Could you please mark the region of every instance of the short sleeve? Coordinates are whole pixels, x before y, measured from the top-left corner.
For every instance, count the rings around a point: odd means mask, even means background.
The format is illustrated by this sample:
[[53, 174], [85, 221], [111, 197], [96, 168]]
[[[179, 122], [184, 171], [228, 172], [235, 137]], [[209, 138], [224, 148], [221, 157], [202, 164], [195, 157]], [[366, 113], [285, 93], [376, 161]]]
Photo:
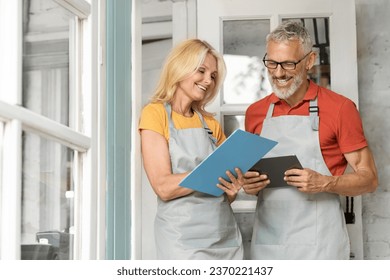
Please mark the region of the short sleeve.
[[163, 104], [156, 103], [156, 104], [152, 103], [145, 106], [142, 111], [139, 123], [139, 128], [138, 126], [139, 131], [143, 130], [143, 129], [155, 131], [163, 136], [168, 140], [168, 127], [167, 120], [166, 111]]
[[356, 106], [351, 100], [347, 99], [343, 104], [339, 113], [338, 122], [338, 127], [337, 136], [340, 149], [342, 153], [346, 153], [358, 150], [368, 145], [365, 137], [361, 118]]

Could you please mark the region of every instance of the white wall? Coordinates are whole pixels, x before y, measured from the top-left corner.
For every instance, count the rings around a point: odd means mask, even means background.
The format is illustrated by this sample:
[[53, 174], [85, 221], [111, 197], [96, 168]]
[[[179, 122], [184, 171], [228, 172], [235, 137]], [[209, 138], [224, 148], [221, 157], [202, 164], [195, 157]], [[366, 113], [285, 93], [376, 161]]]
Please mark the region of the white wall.
[[389, 143], [390, 133], [390, 125], [388, 121], [390, 114], [390, 103], [389, 99], [390, 93], [390, 31], [386, 27], [390, 25], [390, 1], [386, 0], [356, 0], [358, 62], [359, 90], [359, 105], [365, 131], [370, 146], [374, 154], [378, 170], [380, 183], [376, 193], [363, 195], [363, 205], [364, 259], [390, 259], [390, 147]]

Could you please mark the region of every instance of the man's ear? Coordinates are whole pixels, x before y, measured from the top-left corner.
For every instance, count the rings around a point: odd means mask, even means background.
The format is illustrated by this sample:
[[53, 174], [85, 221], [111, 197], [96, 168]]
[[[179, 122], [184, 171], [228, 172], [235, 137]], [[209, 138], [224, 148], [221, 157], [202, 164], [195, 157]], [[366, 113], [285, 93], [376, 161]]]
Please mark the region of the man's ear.
[[317, 55], [318, 54], [314, 51], [312, 51], [309, 55], [308, 59], [306, 63], [306, 69], [309, 70], [312, 68], [315, 63]]

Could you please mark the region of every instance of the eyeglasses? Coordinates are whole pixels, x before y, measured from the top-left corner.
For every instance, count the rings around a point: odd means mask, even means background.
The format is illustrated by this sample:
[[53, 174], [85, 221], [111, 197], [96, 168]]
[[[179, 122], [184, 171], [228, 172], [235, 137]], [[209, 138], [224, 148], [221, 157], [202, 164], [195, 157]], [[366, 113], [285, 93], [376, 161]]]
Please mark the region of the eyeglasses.
[[264, 65], [269, 69], [276, 69], [278, 66], [279, 65], [285, 70], [294, 70], [296, 69], [296, 65], [298, 64], [308, 56], [311, 52], [311, 51], [307, 53], [303, 58], [296, 62], [286, 61], [281, 62], [277, 62], [273, 60], [266, 60], [265, 58], [267, 54], [267, 53], [264, 55], [263, 60]]

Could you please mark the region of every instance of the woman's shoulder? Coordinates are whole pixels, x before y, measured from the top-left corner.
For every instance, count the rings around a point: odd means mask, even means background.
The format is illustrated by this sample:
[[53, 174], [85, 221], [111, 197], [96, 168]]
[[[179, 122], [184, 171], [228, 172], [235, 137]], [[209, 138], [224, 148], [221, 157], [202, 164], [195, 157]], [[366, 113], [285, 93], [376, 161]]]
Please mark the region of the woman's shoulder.
[[167, 115], [165, 109], [164, 104], [160, 103], [150, 103], [146, 105], [145, 105], [143, 109], [142, 110], [139, 124], [139, 128], [142, 129], [149, 129], [157, 131], [160, 133], [164, 130], [167, 125]]
[[217, 119], [213, 116], [215, 115], [210, 115], [212, 114], [208, 115], [202, 114], [202, 116], [205, 120], [212, 121], [217, 121]]
[[169, 137], [168, 132], [168, 126], [167, 115], [165, 111], [164, 104], [162, 103], [150, 103], [145, 105], [142, 111], [141, 116], [139, 122], [139, 128], [138, 126], [139, 131], [144, 130], [151, 130], [160, 134], [168, 140]]
[[141, 113], [141, 118], [148, 118], [156, 120], [160, 120], [164, 123], [167, 117], [167, 113], [165, 107], [163, 103], [150, 103], [146, 105], [145, 105]]
[[219, 126], [220, 124], [218, 120], [212, 115], [202, 115], [202, 116], [206, 122], [206, 123], [216, 125], [214, 126]]
[[147, 112], [152, 113], [152, 112], [157, 113], [161, 113], [165, 112], [165, 108], [163, 103], [149, 103], [145, 105], [142, 110], [143, 112]]

